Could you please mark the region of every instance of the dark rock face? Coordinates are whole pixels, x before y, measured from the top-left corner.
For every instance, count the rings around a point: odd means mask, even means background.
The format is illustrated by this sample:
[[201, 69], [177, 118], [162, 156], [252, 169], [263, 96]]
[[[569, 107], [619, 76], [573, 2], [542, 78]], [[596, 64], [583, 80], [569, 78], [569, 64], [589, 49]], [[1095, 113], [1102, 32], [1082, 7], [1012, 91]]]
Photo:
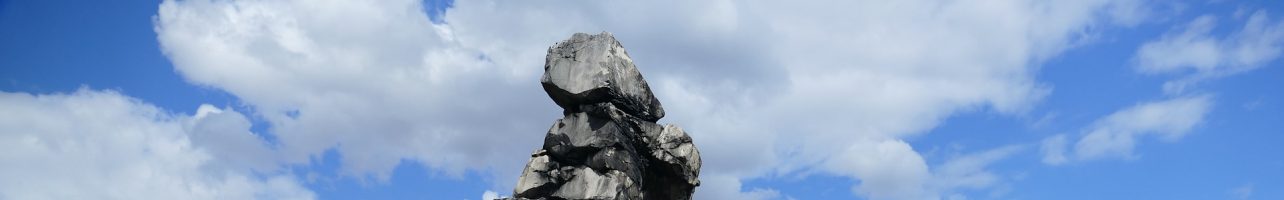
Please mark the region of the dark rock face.
[[533, 153], [516, 186], [513, 199], [688, 199], [700, 183], [698, 177], [701, 164], [700, 156], [691, 139], [681, 128], [673, 125], [662, 125], [654, 123], [664, 116], [663, 109], [618, 41], [609, 32], [596, 35], [579, 33], [549, 49], [541, 84], [554, 102], [564, 109], [564, 116], [550, 127], [541, 148]]

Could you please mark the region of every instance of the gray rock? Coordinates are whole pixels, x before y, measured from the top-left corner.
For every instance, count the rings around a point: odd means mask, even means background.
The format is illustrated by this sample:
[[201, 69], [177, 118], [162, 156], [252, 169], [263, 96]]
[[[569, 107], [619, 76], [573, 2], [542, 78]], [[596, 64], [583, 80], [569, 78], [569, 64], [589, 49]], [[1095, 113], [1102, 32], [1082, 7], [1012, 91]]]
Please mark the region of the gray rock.
[[610, 33], [604, 32], [597, 35], [578, 33], [550, 48], [546, 57], [545, 72], [541, 79], [542, 86], [555, 103], [564, 109], [575, 112], [579, 105], [603, 102], [609, 102], [629, 113], [642, 119], [655, 122], [664, 116], [664, 111], [660, 103], [653, 95], [647, 83], [619, 42]]
[[600, 173], [593, 169], [587, 168], [577, 168], [572, 171], [570, 180], [562, 185], [552, 196], [554, 197], [568, 199], [643, 199], [640, 186], [622, 172], [614, 170], [608, 170], [604, 173]]
[[670, 165], [681, 174], [688, 184], [699, 185], [698, 176], [701, 163], [700, 153], [693, 143], [691, 138], [686, 134], [684, 130], [675, 125], [670, 124], [665, 126], [658, 136], [648, 137], [648, 141], [650, 144], [651, 155], [661, 162], [656, 164], [661, 164]]
[[627, 128], [609, 119], [591, 117], [585, 113], [571, 113], [566, 115], [551, 128], [545, 138], [543, 148], [549, 151], [555, 160], [572, 164], [582, 164], [579, 162], [587, 159], [601, 149], [614, 146], [623, 147], [627, 144], [631, 144]]
[[550, 157], [546, 155], [546, 151], [541, 149], [534, 153], [524, 170], [514, 190], [514, 195], [532, 197], [545, 196], [549, 195], [557, 189], [558, 185], [561, 181], [559, 167], [558, 163], [551, 161]]
[[701, 164], [700, 152], [695, 147], [691, 139], [681, 128], [674, 125], [665, 125], [662, 130], [646, 132], [644, 141], [648, 144], [647, 148], [650, 152], [649, 163], [647, 170], [648, 176], [644, 179], [646, 191], [646, 196], [658, 199], [690, 199], [690, 194], [694, 193], [694, 188], [700, 185], [698, 178]]
[[598, 151], [595, 155], [590, 158], [586, 164], [590, 168], [598, 170], [611, 170], [620, 171], [633, 180], [643, 180], [643, 168], [645, 165], [636, 151], [634, 151], [630, 148], [612, 147]]
[[611, 120], [612, 121], [621, 122], [621, 124], [627, 125], [627, 122], [636, 121], [641, 120], [629, 114], [615, 106], [615, 104], [604, 102], [600, 103], [584, 104], [578, 106], [578, 111], [583, 112], [592, 117]]
[[532, 154], [518, 181], [511, 199], [689, 199], [700, 182], [698, 178], [701, 165], [699, 152], [686, 132], [674, 125], [662, 125], [654, 123], [664, 115], [662, 108], [618, 42], [608, 33], [593, 35], [580, 33], [550, 49], [542, 84], [553, 100], [564, 109], [563, 115], [548, 131], [541, 149]]

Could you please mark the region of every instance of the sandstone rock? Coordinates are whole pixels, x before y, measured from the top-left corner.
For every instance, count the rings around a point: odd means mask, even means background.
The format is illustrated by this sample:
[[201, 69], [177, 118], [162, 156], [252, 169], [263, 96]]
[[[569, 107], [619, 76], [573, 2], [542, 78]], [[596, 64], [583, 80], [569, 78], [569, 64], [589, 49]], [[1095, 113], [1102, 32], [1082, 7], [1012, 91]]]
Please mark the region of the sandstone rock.
[[598, 170], [613, 170], [620, 171], [633, 180], [640, 181], [644, 179], [644, 167], [647, 166], [644, 156], [630, 148], [610, 148], [597, 152], [599, 153], [590, 158], [586, 166]]
[[656, 174], [660, 176], [647, 176], [645, 180], [646, 196], [656, 199], [689, 199], [695, 187], [700, 185], [698, 178], [701, 165], [701, 160], [699, 152], [695, 147], [690, 137], [680, 128], [674, 125], [665, 125], [662, 130], [655, 132], [648, 132], [645, 140], [651, 153], [648, 167], [646, 171], [650, 174]]
[[561, 181], [560, 173], [558, 163], [551, 161], [545, 150], [538, 150], [532, 157], [523, 171], [521, 176], [514, 191], [514, 196], [547, 196], [556, 190], [558, 186], [557, 183]]
[[543, 148], [548, 150], [555, 160], [577, 164], [602, 149], [613, 146], [621, 147], [631, 143], [632, 138], [627, 133], [627, 128], [609, 119], [595, 118], [589, 116], [585, 113], [572, 113], [566, 115], [553, 126], [546, 136]]
[[653, 95], [647, 83], [619, 42], [609, 33], [604, 32], [597, 35], [578, 33], [567, 40], [559, 43], [549, 49], [546, 57], [545, 72], [541, 79], [542, 86], [556, 104], [565, 109], [574, 111], [578, 105], [605, 102], [613, 103], [621, 109], [644, 120], [656, 121], [664, 116], [664, 111], [660, 103]]
[[665, 126], [658, 136], [652, 136], [647, 138], [650, 145], [651, 155], [662, 163], [651, 163], [656, 164], [671, 165], [671, 168], [680, 173], [689, 184], [699, 185], [698, 176], [701, 166], [701, 160], [699, 151], [695, 147], [690, 137], [680, 127], [671, 124]]
[[586, 168], [578, 168], [573, 171], [571, 179], [555, 192], [552, 196], [557, 198], [572, 199], [643, 199], [640, 186], [633, 180], [620, 171], [610, 170], [605, 173], [600, 173], [592, 169]]
[[544, 76], [541, 81], [545, 90], [554, 101], [564, 109], [563, 118], [556, 121], [548, 131], [541, 149], [532, 154], [514, 190], [514, 199], [688, 199], [700, 182], [698, 178], [701, 162], [699, 152], [686, 132], [674, 125], [662, 125], [654, 123], [665, 114], [659, 103], [618, 42], [608, 33], [593, 35], [580, 33], [550, 48]]

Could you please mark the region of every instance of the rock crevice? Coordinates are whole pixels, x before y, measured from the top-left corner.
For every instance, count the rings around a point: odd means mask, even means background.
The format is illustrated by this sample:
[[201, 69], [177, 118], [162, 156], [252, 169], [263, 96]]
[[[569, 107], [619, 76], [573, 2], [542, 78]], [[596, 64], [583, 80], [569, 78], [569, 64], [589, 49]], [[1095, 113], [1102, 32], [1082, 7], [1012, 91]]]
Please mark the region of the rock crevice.
[[688, 199], [700, 183], [698, 179], [701, 162], [699, 152], [688, 135], [679, 126], [656, 124], [664, 115], [663, 108], [622, 46], [609, 32], [595, 35], [579, 33], [549, 48], [541, 84], [552, 100], [564, 110], [562, 118], [555, 121], [548, 131], [542, 147], [534, 152], [518, 180], [512, 199]]

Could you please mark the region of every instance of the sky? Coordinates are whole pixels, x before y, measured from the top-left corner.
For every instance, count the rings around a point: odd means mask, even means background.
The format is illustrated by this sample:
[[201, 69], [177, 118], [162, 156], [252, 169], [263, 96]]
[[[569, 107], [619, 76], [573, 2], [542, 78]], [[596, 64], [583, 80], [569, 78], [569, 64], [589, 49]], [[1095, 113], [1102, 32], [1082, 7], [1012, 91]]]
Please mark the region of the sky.
[[1030, 0], [945, 1], [530, 1], [166, 0], [160, 1], [0, 0], [0, 147], [0, 199], [486, 199], [509, 196], [523, 166], [561, 112], [537, 84], [547, 48], [577, 32], [611, 32], [620, 40], [668, 111], [661, 123], [681, 125], [692, 137], [704, 160], [696, 199], [1284, 199], [1284, 52], [1284, 2], [1263, 0], [1161, 1], [1131, 0], [1036, 1]]

